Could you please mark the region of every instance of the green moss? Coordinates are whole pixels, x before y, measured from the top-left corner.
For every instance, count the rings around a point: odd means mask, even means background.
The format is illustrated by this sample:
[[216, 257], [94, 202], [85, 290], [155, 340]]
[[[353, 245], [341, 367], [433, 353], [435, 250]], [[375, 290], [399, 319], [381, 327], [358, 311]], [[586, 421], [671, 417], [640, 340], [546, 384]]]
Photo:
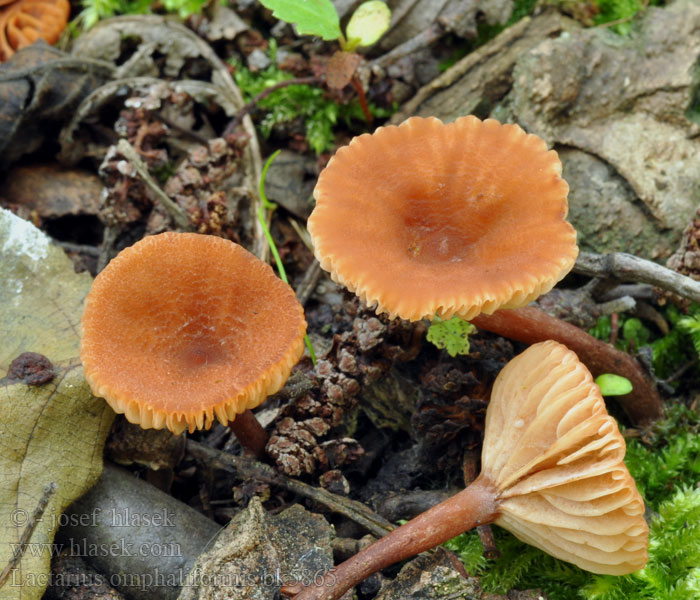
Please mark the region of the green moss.
[[[269, 137], [275, 127], [299, 119], [305, 124], [306, 140], [317, 155], [333, 149], [335, 136], [334, 129], [338, 123], [343, 122], [349, 127], [353, 121], [365, 121], [358, 99], [354, 98], [347, 104], [339, 104], [327, 96], [321, 87], [304, 84], [293, 84], [276, 90], [258, 102], [255, 113], [258, 127], [264, 137]], [[275, 47], [271, 44], [272, 65], [258, 72], [252, 71], [236, 60], [229, 61], [234, 68], [233, 77], [247, 102], [267, 88], [283, 81], [291, 79], [293, 75], [278, 68], [275, 63]], [[391, 111], [370, 104], [370, 110], [375, 117], [388, 117]]]
[[[700, 306], [693, 305], [689, 308], [687, 317], [674, 306], [670, 304], [664, 311], [663, 315], [670, 326], [670, 332], [663, 336], [656, 335], [637, 318], [631, 318], [624, 314], [619, 314], [619, 330], [615, 345], [618, 349], [633, 353], [643, 346], [648, 345], [652, 351], [652, 359], [655, 375], [661, 379], [665, 379], [671, 376], [680, 368], [700, 354]], [[609, 342], [611, 337], [611, 320], [609, 316], [600, 317], [589, 333], [598, 339]]]
[[[150, 0], [82, 0], [83, 9], [79, 16], [80, 23], [84, 29], [90, 29], [100, 20], [118, 15], [137, 14], [149, 13], [153, 4]], [[200, 13], [209, 0], [162, 0], [162, 6], [167, 12], [176, 13], [183, 19], [191, 15]]]
[[655, 6], [664, 4], [663, 0], [650, 0], [648, 3], [643, 0], [595, 0], [599, 11], [595, 18], [595, 23], [600, 25], [610, 23], [618, 23], [611, 26], [610, 29], [621, 35], [628, 35], [632, 29], [632, 21], [636, 14], [650, 5]]

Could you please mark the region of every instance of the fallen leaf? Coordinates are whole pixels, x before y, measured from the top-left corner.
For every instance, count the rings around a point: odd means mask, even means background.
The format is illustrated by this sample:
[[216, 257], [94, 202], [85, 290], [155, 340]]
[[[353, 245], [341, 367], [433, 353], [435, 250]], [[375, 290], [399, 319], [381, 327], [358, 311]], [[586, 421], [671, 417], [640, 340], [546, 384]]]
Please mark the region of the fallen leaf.
[[48, 358], [54, 366], [55, 375], [52, 381], [43, 385], [31, 386], [24, 383], [0, 382], [0, 571], [10, 562], [13, 552], [47, 484], [53, 483], [57, 486], [31, 538], [29, 547], [2, 589], [2, 600], [32, 600], [41, 598], [48, 581], [53, 538], [65, 508], [94, 484], [102, 471], [102, 451], [114, 414], [104, 401], [93, 396], [83, 377], [79, 359], [79, 331], [83, 300], [92, 282], [87, 274], [75, 274], [70, 260], [38, 229], [4, 209], [0, 210], [0, 326], [3, 336], [0, 345], [0, 374], [6, 373], [12, 360], [24, 352], [36, 352]]

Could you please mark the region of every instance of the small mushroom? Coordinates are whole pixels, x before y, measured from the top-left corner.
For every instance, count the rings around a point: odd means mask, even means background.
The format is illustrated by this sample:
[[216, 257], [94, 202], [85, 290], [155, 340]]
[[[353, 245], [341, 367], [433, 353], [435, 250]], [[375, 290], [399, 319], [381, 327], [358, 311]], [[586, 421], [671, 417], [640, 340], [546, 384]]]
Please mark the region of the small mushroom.
[[570, 346], [597, 375], [617, 364], [620, 373], [634, 383], [633, 393], [618, 399], [634, 423], [642, 424], [662, 414], [661, 397], [636, 360], [578, 330], [525, 305], [550, 289], [572, 269], [578, 253], [575, 230], [566, 222], [568, 185], [561, 177], [561, 164], [555, 151], [548, 151], [544, 141], [514, 125], [467, 116], [445, 125], [435, 118], [411, 118], [398, 126], [388, 126], [353, 139], [348, 146], [339, 149], [319, 178], [314, 194], [317, 204], [307, 223], [318, 261], [332, 277], [378, 311], [410, 320], [457, 315], [488, 331], [530, 343], [553, 339]]
[[301, 591], [294, 585], [282, 590], [295, 600], [337, 600], [346, 591], [377, 570], [431, 548], [475, 526], [493, 522], [512, 532], [516, 537], [554, 556], [596, 573], [619, 575], [630, 573], [643, 567], [647, 562], [648, 527], [644, 519], [644, 503], [624, 463], [625, 443], [613, 418], [608, 415], [599, 390], [588, 371], [575, 354], [560, 344], [549, 341], [534, 345], [506, 365], [496, 380], [487, 413], [480, 476], [462, 492], [439, 504], [379, 540]]
[[524, 132], [519, 126], [467, 116], [445, 125], [435, 118], [412, 117], [398, 126], [386, 126], [353, 139], [348, 146], [339, 149], [320, 176], [314, 194], [317, 203], [307, 223], [318, 260], [331, 276], [380, 312], [410, 320], [457, 315], [468, 320], [483, 312], [491, 315], [497, 309], [523, 306], [550, 289], [571, 269], [578, 254], [575, 229], [566, 221], [568, 184], [561, 178], [561, 164], [555, 151], [548, 151], [544, 140]]
[[221, 238], [199, 234], [170, 232], [147, 237], [121, 252], [96, 278], [86, 300], [82, 323], [81, 357], [87, 380], [96, 396], [104, 397], [114, 410], [144, 428], [168, 428], [177, 435], [186, 429], [209, 428], [216, 418], [223, 424], [245, 421], [246, 411], [259, 405], [269, 395], [280, 389], [303, 352], [306, 324], [302, 308], [292, 289], [275, 275], [271, 268], [240, 246]]
[[55, 43], [66, 26], [70, 13], [70, 3], [66, 0], [17, 0], [10, 2], [0, 0], [0, 61], [8, 60], [16, 51], [33, 43], [38, 39], [42, 39], [51, 44]]

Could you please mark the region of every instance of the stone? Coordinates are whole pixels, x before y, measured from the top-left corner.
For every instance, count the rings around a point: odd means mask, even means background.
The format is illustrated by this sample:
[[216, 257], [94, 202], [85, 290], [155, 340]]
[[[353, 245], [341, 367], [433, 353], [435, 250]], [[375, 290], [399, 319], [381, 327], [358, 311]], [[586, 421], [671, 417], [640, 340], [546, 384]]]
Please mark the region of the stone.
[[330, 541], [332, 534], [331, 527], [323, 517], [309, 512], [299, 505], [294, 505], [275, 516], [269, 515], [263, 508], [259, 498], [253, 497], [246, 510], [239, 513], [219, 535], [211, 550], [202, 554], [196, 562], [180, 595], [178, 600], [274, 600], [282, 586], [297, 581], [307, 584], [312, 583], [334, 565]]
[[538, 135], [561, 154], [565, 177], [570, 185], [571, 222], [578, 230], [581, 247], [598, 252], [626, 250], [647, 258], [662, 259], [674, 252], [685, 226], [690, 222], [700, 201], [700, 125], [694, 108], [700, 85], [700, 4], [693, 0], [679, 0], [663, 8], [651, 7], [636, 21], [630, 36], [621, 36], [605, 28], [583, 29], [572, 21], [548, 12], [520, 22], [465, 58], [417, 94], [394, 120], [400, 120], [409, 114], [432, 115], [449, 122], [466, 113], [518, 123], [527, 131]]

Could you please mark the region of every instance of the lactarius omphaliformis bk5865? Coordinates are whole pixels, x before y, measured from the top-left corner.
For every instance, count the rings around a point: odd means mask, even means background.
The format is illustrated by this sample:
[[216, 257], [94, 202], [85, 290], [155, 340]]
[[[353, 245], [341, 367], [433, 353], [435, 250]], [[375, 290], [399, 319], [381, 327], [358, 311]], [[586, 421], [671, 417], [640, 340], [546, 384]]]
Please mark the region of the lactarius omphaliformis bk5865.
[[497, 377], [487, 412], [480, 476], [463, 491], [398, 528], [339, 566], [313, 585], [302, 589], [289, 585], [282, 591], [296, 600], [337, 600], [346, 591], [377, 570], [431, 548], [465, 531], [482, 524], [495, 523], [512, 532], [516, 537], [554, 556], [596, 573], [622, 575], [642, 568], [647, 562], [648, 528], [644, 518], [643, 501], [624, 463], [625, 443], [613, 418], [608, 415], [599, 390], [588, 371], [575, 354], [560, 344], [550, 341], [534, 345], [510, 362]]

